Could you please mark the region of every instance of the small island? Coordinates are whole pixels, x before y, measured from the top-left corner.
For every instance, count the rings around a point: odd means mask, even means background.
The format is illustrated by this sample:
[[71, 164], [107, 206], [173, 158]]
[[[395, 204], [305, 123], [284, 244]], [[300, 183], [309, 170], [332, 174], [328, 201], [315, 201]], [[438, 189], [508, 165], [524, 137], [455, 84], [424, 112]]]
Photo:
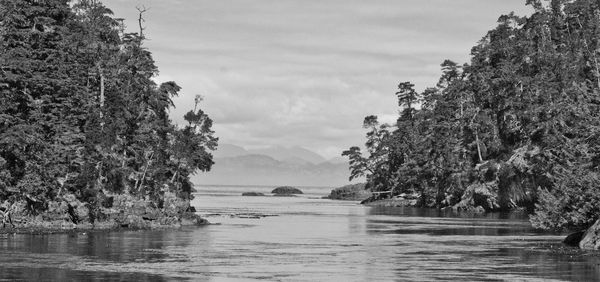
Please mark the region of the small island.
[[303, 192], [299, 189], [294, 187], [288, 186], [282, 186], [274, 189], [271, 193], [275, 195], [273, 196], [288, 196], [298, 194], [303, 194]]
[[247, 196], [254, 197], [265, 196], [265, 194], [264, 193], [256, 192], [245, 192], [241, 194], [243, 195], [241, 196]]

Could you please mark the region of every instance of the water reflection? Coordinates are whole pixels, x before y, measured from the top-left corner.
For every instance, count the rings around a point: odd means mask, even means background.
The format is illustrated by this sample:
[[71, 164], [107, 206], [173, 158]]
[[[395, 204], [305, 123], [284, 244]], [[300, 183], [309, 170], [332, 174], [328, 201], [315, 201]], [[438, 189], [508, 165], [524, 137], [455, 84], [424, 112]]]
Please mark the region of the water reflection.
[[547, 280], [596, 281], [600, 278], [600, 260], [598, 256], [576, 250], [559, 244], [562, 237], [554, 234], [544, 234], [531, 228], [525, 214], [497, 214], [475, 215], [464, 213], [443, 212], [410, 208], [374, 208], [368, 213], [372, 216], [367, 219], [368, 232], [374, 236], [394, 236], [396, 250], [385, 255], [396, 258], [395, 264], [398, 265], [396, 277], [402, 279], [418, 279], [422, 277], [446, 280], [450, 277], [454, 279], [483, 281], [522, 280]]
[[[318, 191], [305, 191], [306, 195], [295, 198], [260, 197], [248, 198], [239, 196], [244, 189], [220, 187], [219, 193], [199, 194], [193, 203], [201, 214], [208, 215], [210, 221], [222, 224], [197, 228], [163, 231], [80, 233], [37, 236], [31, 235], [0, 235], [0, 280], [129, 280], [168, 281], [172, 280], [223, 281], [273, 280], [278, 281], [418, 281], [427, 280], [525, 281], [552, 280], [598, 281], [600, 277], [598, 256], [565, 247], [560, 244], [561, 236], [532, 231], [525, 215], [503, 214], [473, 215], [412, 208], [367, 208], [352, 202], [340, 202], [318, 199]], [[234, 217], [241, 212], [272, 214], [279, 216], [250, 219]]]
[[[0, 275], [0, 280], [24, 280], [29, 281], [52, 280], [60, 281], [65, 280], [85, 281], [90, 280], [120, 280], [163, 281], [169, 278], [185, 278], [187, 274], [182, 277], [177, 271], [181, 270], [187, 273], [188, 269], [181, 268], [192, 261], [189, 256], [180, 250], [188, 250], [193, 243], [195, 248], [204, 249], [210, 238], [202, 229], [194, 229], [171, 231], [82, 232], [78, 233], [41, 235], [13, 234], [4, 235], [0, 240]], [[201, 273], [210, 273], [207, 265], [196, 265], [195, 271]]]

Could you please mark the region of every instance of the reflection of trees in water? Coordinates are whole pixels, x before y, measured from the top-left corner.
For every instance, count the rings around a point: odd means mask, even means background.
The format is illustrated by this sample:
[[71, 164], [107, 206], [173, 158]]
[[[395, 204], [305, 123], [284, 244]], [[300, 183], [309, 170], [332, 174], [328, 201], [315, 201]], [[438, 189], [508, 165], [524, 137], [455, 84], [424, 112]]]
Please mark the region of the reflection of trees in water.
[[104, 280], [114, 281], [169, 281], [159, 275], [152, 275], [141, 273], [128, 273], [106, 272], [94, 272], [78, 271], [66, 269], [46, 268], [30, 268], [28, 269], [14, 269], [7, 271], [2, 270], [0, 274], [1, 280], [14, 281], [106, 281]]
[[536, 232], [525, 219], [527, 215], [521, 214], [507, 214], [495, 213], [485, 214], [459, 213], [451, 211], [443, 211], [435, 209], [429, 209], [409, 207], [374, 207], [369, 210], [370, 217], [367, 221], [367, 232], [371, 234], [417, 234], [441, 236], [450, 235], [479, 236], [496, 236], [519, 235], [531, 234]]
[[[173, 271], [173, 267], [182, 268], [193, 264], [193, 268], [185, 269], [191, 273], [195, 273], [199, 275], [209, 273], [208, 266], [199, 265], [193, 262], [195, 253], [200, 252], [208, 247], [210, 233], [197, 228], [193, 229], [150, 231], [97, 232], [63, 234], [37, 235], [17, 234], [0, 239], [0, 253], [16, 253], [22, 261], [15, 261], [6, 256], [0, 258], [0, 280], [25, 280], [29, 281], [44, 280], [64, 281], [71, 280], [79, 281], [108, 279], [112, 280], [133, 281], [162, 281], [164, 276], [179, 276], [178, 271]], [[198, 235], [202, 238], [193, 238]]]
[[548, 244], [540, 245], [536, 248], [501, 248], [496, 250], [492, 253], [482, 253], [478, 255], [484, 257], [495, 256], [512, 257], [516, 258], [515, 261], [507, 261], [500, 267], [507, 273], [514, 273], [526, 276], [530, 276], [544, 278], [562, 279], [570, 281], [600, 281], [600, 257], [560, 245], [560, 244], [552, 246]]
[[429, 217], [440, 218], [456, 218], [473, 219], [502, 220], [506, 220], [525, 221], [529, 219], [529, 215], [524, 212], [507, 212], [485, 213], [461, 212], [457, 212], [450, 210], [444, 210], [428, 208], [406, 207], [373, 207], [369, 209], [369, 215], [387, 215], [391, 216], [395, 215], [400, 216]]
[[[564, 247], [560, 244], [560, 237], [536, 237], [536, 233], [522, 215], [491, 214], [475, 216], [467, 214], [449, 213], [433, 210], [410, 208], [380, 208], [376, 207], [369, 210], [366, 222], [366, 231], [373, 244], [368, 245], [369, 258], [365, 261], [382, 261], [386, 258], [391, 259], [396, 271], [396, 277], [402, 280], [408, 280], [420, 277], [463, 280], [512, 280], [516, 277], [528, 277], [542, 279], [556, 278], [577, 281], [600, 281], [600, 257]], [[373, 265], [371, 271], [379, 269], [377, 265]], [[551, 247], [550, 242], [557, 244]]]

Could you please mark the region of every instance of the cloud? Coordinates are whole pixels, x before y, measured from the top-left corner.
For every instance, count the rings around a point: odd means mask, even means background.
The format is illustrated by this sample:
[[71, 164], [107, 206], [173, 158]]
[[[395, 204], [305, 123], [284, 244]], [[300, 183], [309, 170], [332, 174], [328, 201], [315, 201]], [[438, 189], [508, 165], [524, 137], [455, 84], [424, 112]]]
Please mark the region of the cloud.
[[118, 16], [126, 18], [133, 31], [137, 25], [135, 5], [143, 5], [151, 9], [145, 14], [149, 40], [145, 44], [152, 52], [161, 72], [158, 80], [173, 79], [184, 89], [175, 101], [177, 108], [171, 111], [173, 121], [182, 122], [182, 115], [191, 108], [195, 94], [202, 94], [205, 98], [203, 106], [215, 122], [215, 129], [222, 142], [249, 147], [262, 147], [271, 145], [302, 146], [330, 157], [339, 155], [344, 148], [364, 142], [363, 116], [377, 114], [387, 122], [394, 121], [398, 111], [395, 90], [399, 81], [412, 81], [421, 90], [436, 83], [440, 72], [439, 64], [447, 57], [460, 63], [467, 61], [470, 48], [494, 25], [499, 15], [516, 9], [521, 14], [527, 13], [522, 0], [497, 1], [487, 0], [377, 0], [373, 1], [351, 0], [304, 1], [298, 0], [202, 0], [196, 1], [126, 0], [103, 0]]

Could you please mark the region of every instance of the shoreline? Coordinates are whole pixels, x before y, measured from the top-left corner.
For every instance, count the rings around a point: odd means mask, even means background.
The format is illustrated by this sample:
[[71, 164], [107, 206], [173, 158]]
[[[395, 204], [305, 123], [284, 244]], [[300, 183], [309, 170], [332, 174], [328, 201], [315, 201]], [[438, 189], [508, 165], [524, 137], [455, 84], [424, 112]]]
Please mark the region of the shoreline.
[[8, 223], [6, 227], [0, 227], [0, 235], [13, 234], [23, 234], [38, 235], [94, 232], [132, 231], [144, 231], [163, 230], [178, 229], [188, 227], [199, 227], [211, 225], [216, 225], [194, 213], [193, 219], [181, 219], [176, 222], [169, 224], [154, 223], [148, 220], [144, 220], [144, 224], [130, 226], [121, 224], [114, 221], [104, 221], [93, 224], [89, 223], [84, 223], [76, 224], [66, 221], [37, 221], [33, 220], [24, 224], [20, 223], [11, 228]]

